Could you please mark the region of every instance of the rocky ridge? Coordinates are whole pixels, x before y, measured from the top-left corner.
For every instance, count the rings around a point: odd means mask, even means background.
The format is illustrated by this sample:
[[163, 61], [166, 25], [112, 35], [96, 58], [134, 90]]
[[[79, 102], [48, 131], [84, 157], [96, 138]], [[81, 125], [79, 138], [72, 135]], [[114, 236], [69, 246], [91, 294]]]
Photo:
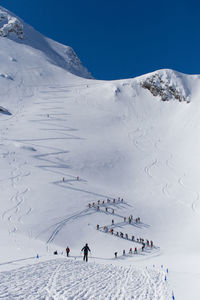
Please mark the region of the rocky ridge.
[[12, 16], [8, 13], [7, 12], [0, 9], [0, 36], [5, 37], [6, 37], [13, 33], [14, 34], [20, 39], [23, 39], [24, 35], [23, 30], [23, 25], [20, 21], [20, 20], [15, 17]]
[[177, 100], [180, 102], [186, 101], [188, 103], [190, 102], [188, 97], [186, 95], [186, 91], [177, 84], [174, 81], [173, 83], [167, 78], [163, 78], [161, 74], [156, 73], [148, 77], [140, 83], [141, 87], [150, 91], [155, 97], [159, 96], [160, 97], [162, 101]]

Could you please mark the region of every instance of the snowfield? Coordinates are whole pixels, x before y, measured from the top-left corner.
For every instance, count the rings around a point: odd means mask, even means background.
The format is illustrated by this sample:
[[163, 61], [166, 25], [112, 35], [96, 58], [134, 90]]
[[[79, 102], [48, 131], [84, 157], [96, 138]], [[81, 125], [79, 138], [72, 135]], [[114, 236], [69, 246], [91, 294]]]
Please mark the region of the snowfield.
[[[21, 24], [23, 35], [19, 37], [15, 30], [0, 38], [0, 183], [1, 187], [0, 228], [1, 239], [0, 250], [0, 299], [171, 299], [174, 292], [175, 299], [182, 300], [188, 299], [199, 300], [199, 277], [200, 259], [199, 255], [200, 197], [199, 179], [200, 175], [199, 101], [200, 83], [200, 75], [185, 75], [172, 70], [161, 70], [132, 79], [112, 81], [104, 81], [94, 80], [70, 47], [62, 45], [43, 36], [10, 12], [0, 7], [0, 28], [6, 28], [12, 18]], [[88, 265], [82, 262], [80, 251], [87, 242], [92, 252]], [[69, 245], [71, 259], [64, 258], [62, 254]], [[59, 253], [57, 260], [53, 253], [56, 249]], [[153, 248], [147, 244], [153, 240]], [[129, 223], [129, 215], [134, 216]], [[118, 257], [114, 258], [115, 251]], [[143, 242], [145, 246], [142, 252]]]
[[126, 299], [135, 299], [139, 300], [148, 299], [153, 299], [157, 300], [166, 299], [170, 299], [168, 288], [168, 284], [164, 280], [164, 272], [151, 269], [143, 269], [131, 267], [126, 268], [122, 267], [118, 267], [111, 265], [101, 265], [94, 263], [85, 263], [74, 260], [58, 259], [31, 265], [15, 270], [0, 273], [0, 298], [7, 299], [64, 299], [68, 300], [89, 299], [98, 299], [102, 300], [109, 299], [117, 300]]

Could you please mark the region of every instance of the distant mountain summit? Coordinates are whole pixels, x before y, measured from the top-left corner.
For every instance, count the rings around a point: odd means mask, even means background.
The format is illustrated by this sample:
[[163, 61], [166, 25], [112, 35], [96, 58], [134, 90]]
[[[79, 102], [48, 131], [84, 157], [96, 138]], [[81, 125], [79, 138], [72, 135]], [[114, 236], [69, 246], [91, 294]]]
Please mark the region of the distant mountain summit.
[[[71, 73], [78, 76], [85, 78], [92, 78], [92, 76], [84, 66], [82, 65], [80, 60], [74, 51], [71, 47], [60, 44], [44, 36], [38, 32], [33, 28], [27, 24], [21, 19], [10, 12], [4, 8], [0, 6], [0, 38], [7, 38], [12, 41], [30, 46], [38, 50], [42, 51], [45, 55], [52, 63], [57, 65], [65, 69]], [[0, 44], [1, 46], [1, 39]]]

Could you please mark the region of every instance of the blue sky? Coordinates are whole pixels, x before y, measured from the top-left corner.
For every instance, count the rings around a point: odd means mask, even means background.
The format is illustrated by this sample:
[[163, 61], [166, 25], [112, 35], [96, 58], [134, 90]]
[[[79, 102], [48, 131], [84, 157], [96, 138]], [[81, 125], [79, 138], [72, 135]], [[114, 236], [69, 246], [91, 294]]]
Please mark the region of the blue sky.
[[93, 75], [96, 79], [116, 79], [133, 77], [159, 69], [164, 68], [171, 68], [188, 74], [200, 73], [200, 35], [199, 31], [200, 27], [200, 2], [195, 0], [185, 1], [174, 0], [162, 1], [107, 0], [36, 0], [32, 1], [24, 0], [1, 0], [0, 4], [19, 16], [36, 29], [45, 35], [64, 44], [72, 46], [75, 51], [83, 63]]

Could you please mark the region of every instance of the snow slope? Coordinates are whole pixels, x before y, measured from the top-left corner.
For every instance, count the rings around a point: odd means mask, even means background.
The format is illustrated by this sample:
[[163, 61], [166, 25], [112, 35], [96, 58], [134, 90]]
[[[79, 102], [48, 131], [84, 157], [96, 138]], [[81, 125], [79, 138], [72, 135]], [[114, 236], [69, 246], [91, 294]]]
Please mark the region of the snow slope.
[[[66, 293], [71, 293], [71, 299], [83, 299], [79, 293], [81, 289], [86, 300], [99, 296], [98, 278], [109, 269], [111, 273], [111, 285], [101, 292], [105, 299], [139, 299], [138, 292], [145, 299], [171, 299], [172, 288], [177, 299], [198, 299], [199, 289], [199, 251], [200, 241], [198, 232], [200, 209], [199, 183], [200, 173], [198, 166], [200, 149], [199, 132], [199, 90], [200, 76], [183, 74], [170, 70], [161, 70], [133, 79], [113, 81], [95, 81], [80, 62], [70, 47], [61, 45], [44, 37], [11, 13], [1, 8], [2, 29], [12, 18], [16, 18], [23, 26], [23, 37], [14, 31], [0, 38], [0, 84], [1, 106], [4, 113], [0, 113], [0, 182], [1, 186], [0, 229], [3, 242], [0, 246], [1, 255], [0, 262], [1, 278], [4, 283], [0, 287], [0, 295], [5, 298], [10, 292], [13, 296], [20, 288], [20, 277], [27, 273], [29, 260], [38, 255], [48, 258], [56, 248], [61, 253], [67, 245], [71, 248], [71, 255], [78, 259], [82, 246], [88, 241], [96, 264], [84, 265], [80, 262], [60, 261], [41, 263], [30, 268], [30, 277], [19, 294], [22, 299], [31, 299], [31, 293], [37, 292], [39, 298], [67, 299]], [[75, 270], [74, 280], [74, 289], [65, 287], [60, 283], [55, 293], [55, 286], [60, 275], [57, 271], [55, 278], [50, 278], [50, 274], [61, 267], [67, 277], [71, 269]], [[139, 238], [153, 240], [155, 247], [146, 247], [142, 253]], [[78, 273], [82, 268], [86, 278], [75, 291]], [[96, 202], [100, 200], [100, 209], [88, 207], [88, 203]], [[122, 277], [121, 272], [131, 280], [130, 289]], [[50, 279], [50, 291], [44, 288], [46, 276]], [[117, 237], [116, 232], [128, 233], [128, 239]], [[103, 226], [114, 229], [114, 235], [104, 232]], [[43, 274], [41, 282], [34, 278], [35, 271]], [[123, 219], [131, 214], [134, 219], [130, 225]], [[138, 254], [127, 254], [130, 248], [137, 248]], [[92, 289], [87, 293], [84, 286], [92, 282]], [[165, 269], [169, 269], [166, 283], [163, 276]], [[121, 196], [125, 202], [111, 202]], [[113, 260], [115, 250], [118, 252], [118, 259]], [[97, 280], [86, 279], [88, 273]], [[113, 294], [113, 286], [120, 286], [114, 293], [122, 294]], [[134, 222], [137, 217], [142, 218], [140, 223]], [[142, 281], [143, 289], [136, 290]], [[104, 286], [107, 281], [102, 280], [99, 285]], [[96, 224], [100, 224], [100, 231], [96, 230]], [[36, 290], [31, 284], [36, 281]], [[122, 256], [122, 250], [126, 250], [126, 255]], [[120, 277], [116, 282], [114, 274]], [[136, 241], [130, 240], [134, 234]], [[112, 200], [107, 205], [107, 198]], [[8, 270], [17, 268], [12, 273]], [[160, 273], [161, 265], [164, 271]], [[24, 269], [18, 269], [23, 265]]]
[[[0, 297], [4, 299], [68, 299], [66, 300], [75, 299], [120, 299], [142, 299], [169, 299], [168, 286], [164, 280], [164, 272], [151, 269], [145, 269], [131, 267], [127, 268], [120, 267], [120, 268], [110, 265], [88, 264], [78, 261], [62, 259], [57, 259], [43, 262], [18, 269], [13, 271], [9, 271], [0, 273]], [[11, 284], [7, 287], [7, 281]]]

